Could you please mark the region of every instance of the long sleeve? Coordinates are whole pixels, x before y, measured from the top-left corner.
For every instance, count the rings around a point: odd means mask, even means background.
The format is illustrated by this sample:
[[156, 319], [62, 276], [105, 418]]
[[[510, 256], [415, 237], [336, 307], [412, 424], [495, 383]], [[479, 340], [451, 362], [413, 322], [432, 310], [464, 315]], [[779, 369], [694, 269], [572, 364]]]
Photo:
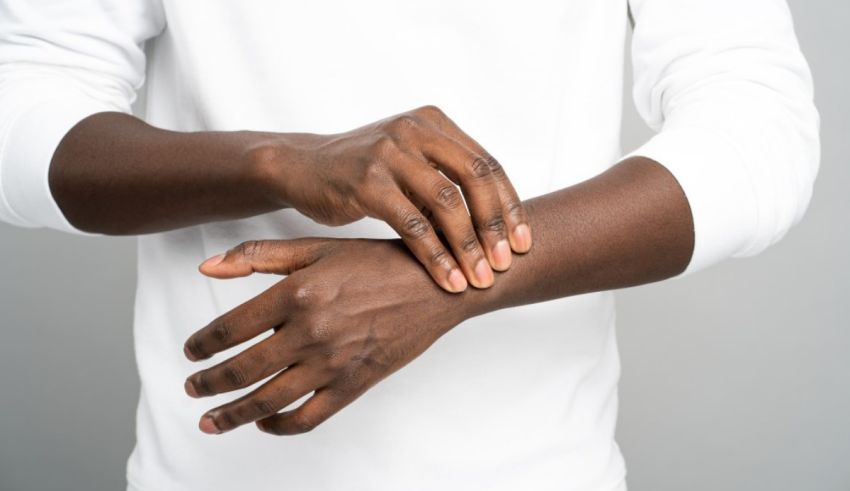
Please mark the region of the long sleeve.
[[88, 235], [69, 224], [53, 198], [48, 185], [48, 170], [54, 151], [66, 133], [79, 121], [92, 114], [105, 111], [129, 112], [137, 91], [143, 83], [145, 70], [144, 41], [158, 34], [164, 26], [164, 17], [158, 0], [0, 0], [0, 221], [24, 227], [48, 227], [73, 233]]
[[651, 158], [668, 168], [684, 190], [690, 205], [695, 227], [695, 250], [684, 276], [730, 257], [754, 256], [779, 240], [801, 219], [809, 203], [820, 159], [818, 114], [814, 106], [811, 75], [795, 36], [790, 13], [784, 0], [630, 0], [634, 26], [632, 53], [635, 77], [634, 96], [638, 112], [658, 134], [630, 155]]

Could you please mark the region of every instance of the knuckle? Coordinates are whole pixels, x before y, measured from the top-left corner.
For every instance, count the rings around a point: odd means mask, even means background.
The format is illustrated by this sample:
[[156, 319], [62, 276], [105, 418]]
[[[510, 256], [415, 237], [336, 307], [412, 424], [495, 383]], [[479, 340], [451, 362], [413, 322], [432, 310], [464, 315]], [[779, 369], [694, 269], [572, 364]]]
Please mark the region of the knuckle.
[[397, 149], [396, 141], [388, 135], [381, 135], [375, 139], [371, 146], [371, 154], [379, 160], [385, 158]]
[[359, 186], [355, 190], [356, 194], [367, 193], [370, 186], [383, 182], [387, 179], [388, 171], [385, 158], [376, 158], [366, 162], [363, 174], [363, 178]]
[[394, 132], [399, 133], [403, 133], [415, 129], [419, 126], [419, 122], [416, 117], [411, 114], [403, 114], [396, 117], [393, 121], [391, 127]]
[[524, 208], [520, 201], [512, 200], [505, 205], [508, 215], [520, 217], [524, 214]]
[[475, 235], [467, 235], [460, 243], [461, 250], [468, 254], [473, 255], [477, 255], [480, 251], [480, 247], [478, 239]]
[[321, 343], [328, 339], [330, 335], [330, 328], [328, 322], [319, 320], [309, 324], [306, 326], [305, 333], [308, 342], [314, 343]]
[[429, 260], [431, 264], [438, 265], [444, 264], [448, 258], [448, 252], [442, 247], [435, 247], [430, 251], [429, 256]]
[[448, 209], [453, 209], [458, 208], [462, 201], [460, 193], [455, 186], [447, 183], [440, 183], [437, 188], [436, 193], [436, 201], [442, 206]]
[[233, 332], [229, 321], [222, 319], [215, 323], [210, 332], [213, 339], [222, 344], [229, 342], [232, 337]]
[[501, 233], [505, 232], [505, 225], [504, 220], [502, 216], [495, 216], [488, 219], [482, 224], [480, 225], [479, 230], [488, 232]]
[[485, 158], [490, 172], [495, 176], [500, 177], [504, 177], [505, 173], [503, 168], [499, 161], [490, 155], [487, 155]]
[[485, 177], [490, 174], [490, 169], [487, 160], [481, 157], [475, 157], [469, 165], [469, 172], [473, 177], [478, 178]]
[[296, 287], [292, 295], [292, 300], [296, 308], [303, 310], [320, 310], [333, 299], [333, 293], [323, 286], [314, 284], [303, 284]]
[[414, 112], [421, 114], [427, 117], [436, 118], [444, 118], [445, 114], [437, 105], [423, 105]]
[[236, 365], [228, 365], [223, 368], [223, 377], [229, 384], [233, 386], [240, 387], [244, 386], [248, 382], [248, 378], [244, 370], [240, 367]]
[[292, 300], [295, 307], [303, 310], [308, 309], [314, 305], [316, 296], [313, 288], [305, 285], [301, 285], [296, 287], [292, 295]]
[[255, 240], [250, 240], [241, 243], [237, 247], [240, 254], [246, 257], [251, 257], [259, 253], [261, 246], [261, 241]]
[[402, 231], [405, 236], [410, 239], [422, 239], [430, 230], [430, 226], [428, 220], [420, 213], [408, 212], [402, 219]]
[[277, 408], [274, 403], [270, 400], [265, 398], [260, 398], [252, 400], [251, 404], [252, 408], [256, 415], [263, 417], [271, 416], [277, 412]]

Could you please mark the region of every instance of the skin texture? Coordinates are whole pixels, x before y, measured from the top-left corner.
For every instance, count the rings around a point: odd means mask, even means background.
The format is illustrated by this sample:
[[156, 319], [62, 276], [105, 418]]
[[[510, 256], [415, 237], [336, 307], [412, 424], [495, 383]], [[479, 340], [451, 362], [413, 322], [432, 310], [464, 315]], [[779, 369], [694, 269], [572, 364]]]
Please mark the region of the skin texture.
[[[535, 244], [529, 253], [515, 257], [513, 267], [499, 274], [493, 287], [485, 290], [470, 289], [454, 296], [438, 288], [399, 241], [312, 238], [289, 241], [250, 241], [206, 261], [199, 267], [202, 273], [215, 278], [233, 278], [258, 272], [290, 275], [265, 292], [216, 319], [192, 335], [183, 349], [190, 360], [205, 359], [269, 331], [274, 334], [227, 360], [189, 376], [184, 387], [190, 396], [202, 397], [246, 387], [271, 376], [269, 380], [250, 393], [204, 414], [198, 423], [202, 432], [219, 433], [253, 422], [263, 431], [284, 436], [310, 431], [387, 376], [413, 360], [440, 337], [466, 319], [494, 310], [582, 293], [626, 287], [665, 279], [684, 271], [690, 259], [694, 242], [693, 224], [687, 200], [675, 179], [662, 165], [644, 158], [632, 158], [587, 181], [525, 202], [528, 219], [535, 232]], [[297, 409], [287, 406], [312, 391], [313, 395]]]
[[[219, 220], [241, 218], [290, 207], [322, 224], [343, 225], [367, 216], [383, 220], [393, 227], [435, 281], [450, 293], [464, 291], [469, 283], [478, 288], [491, 287], [496, 272], [510, 268], [513, 252], [524, 253], [531, 247], [531, 233], [524, 208], [500, 163], [435, 106], [424, 106], [341, 134], [323, 135], [302, 133], [220, 132], [179, 133], [155, 128], [130, 115], [106, 112], [90, 116], [73, 127], [56, 149], [49, 172], [50, 189], [69, 222], [82, 230], [110, 234], [135, 234], [161, 231]], [[440, 229], [447, 240], [445, 245], [438, 236]]]

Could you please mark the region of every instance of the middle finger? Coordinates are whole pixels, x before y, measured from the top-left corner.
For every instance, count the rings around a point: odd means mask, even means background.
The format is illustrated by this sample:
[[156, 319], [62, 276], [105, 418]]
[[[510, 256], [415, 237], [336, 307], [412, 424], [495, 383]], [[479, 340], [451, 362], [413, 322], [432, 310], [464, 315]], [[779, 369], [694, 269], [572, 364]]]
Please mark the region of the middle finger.
[[287, 291], [289, 287], [287, 280], [282, 280], [264, 292], [215, 319], [209, 324], [196, 332], [189, 337], [184, 346], [184, 352], [190, 360], [195, 361], [209, 358], [215, 354], [230, 348], [255, 337], [266, 331], [282, 324], [286, 318], [287, 311], [289, 306]]
[[296, 364], [285, 370], [252, 392], [229, 403], [210, 410], [201, 417], [199, 427], [203, 432], [213, 434], [222, 433], [251, 422], [272, 416], [284, 408], [323, 385], [328, 380], [324, 380], [316, 372], [311, 370], [305, 365]]
[[500, 196], [496, 181], [491, 174], [488, 162], [484, 157], [469, 149], [454, 139], [440, 133], [424, 143], [422, 147], [422, 154], [431, 161], [437, 163], [438, 167], [449, 177], [460, 184], [479, 238], [491, 265], [495, 270], [503, 271], [509, 268], [512, 260], [511, 248], [507, 237]]
[[292, 331], [284, 326], [281, 330], [232, 357], [212, 367], [195, 373], [186, 379], [185, 388], [187, 394], [193, 397], [204, 397], [240, 389], [251, 385], [271, 375], [284, 369], [297, 361], [298, 351]]

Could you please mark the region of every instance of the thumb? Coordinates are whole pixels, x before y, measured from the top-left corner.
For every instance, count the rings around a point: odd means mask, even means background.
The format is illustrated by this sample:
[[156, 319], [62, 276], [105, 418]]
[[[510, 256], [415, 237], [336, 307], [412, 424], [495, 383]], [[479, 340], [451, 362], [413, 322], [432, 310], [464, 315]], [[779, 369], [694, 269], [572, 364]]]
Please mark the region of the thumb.
[[313, 263], [323, 255], [329, 244], [329, 240], [314, 238], [304, 238], [291, 240], [254, 240], [244, 242], [222, 254], [211, 257], [203, 262], [199, 267], [199, 271], [206, 276], [223, 279], [248, 276], [253, 273], [271, 273], [288, 275]]

